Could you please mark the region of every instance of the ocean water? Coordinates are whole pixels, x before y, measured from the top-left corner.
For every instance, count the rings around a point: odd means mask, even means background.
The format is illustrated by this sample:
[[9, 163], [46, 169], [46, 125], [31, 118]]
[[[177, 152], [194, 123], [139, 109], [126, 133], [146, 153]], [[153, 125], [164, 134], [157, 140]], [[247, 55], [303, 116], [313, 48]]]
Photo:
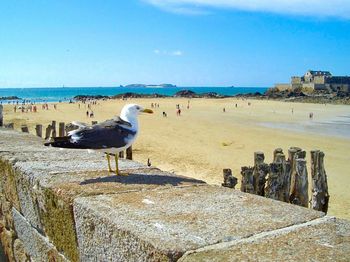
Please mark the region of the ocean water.
[[[132, 92], [142, 94], [152, 94], [156, 93], [164, 95], [172, 95], [181, 90], [191, 90], [197, 93], [215, 92], [222, 95], [232, 95], [258, 92], [263, 93], [268, 89], [264, 87], [180, 87], [158, 88], [141, 88], [111, 87], [69, 87], [63, 88], [0, 88], [0, 97], [16, 96], [22, 99], [29, 100], [36, 102], [49, 102], [68, 101], [77, 95], [103, 95], [110, 96], [128, 92]], [[3, 103], [7, 103], [9, 101], [2, 101]]]

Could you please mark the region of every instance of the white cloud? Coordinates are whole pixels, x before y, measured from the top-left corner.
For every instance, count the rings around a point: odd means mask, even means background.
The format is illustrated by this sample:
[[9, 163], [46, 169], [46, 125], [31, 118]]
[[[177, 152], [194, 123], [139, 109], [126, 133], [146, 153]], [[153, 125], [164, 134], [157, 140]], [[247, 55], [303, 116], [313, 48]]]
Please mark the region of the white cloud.
[[157, 55], [161, 55], [176, 56], [181, 56], [183, 55], [183, 51], [179, 50], [170, 51], [164, 50], [163, 50], [156, 49], [152, 51]]
[[183, 54], [183, 52], [179, 50], [175, 50], [177, 51], [172, 51], [170, 54], [174, 56], [182, 56]]
[[282, 14], [288, 14], [319, 17], [334, 17], [346, 19], [350, 19], [350, 0], [274, 0], [143, 0], [143, 1], [167, 11], [178, 13], [196, 14], [200, 14], [204, 12], [208, 12], [209, 8], [227, 8], [239, 10], [249, 11], [268, 12]]

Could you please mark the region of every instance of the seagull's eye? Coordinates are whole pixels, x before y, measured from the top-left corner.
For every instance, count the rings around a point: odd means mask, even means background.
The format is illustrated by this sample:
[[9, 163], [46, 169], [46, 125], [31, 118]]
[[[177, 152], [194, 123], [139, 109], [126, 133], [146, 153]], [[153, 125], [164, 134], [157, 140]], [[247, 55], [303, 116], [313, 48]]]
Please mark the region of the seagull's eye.
[[138, 106], [135, 107], [137, 108], [135, 109], [140, 110], [140, 107]]

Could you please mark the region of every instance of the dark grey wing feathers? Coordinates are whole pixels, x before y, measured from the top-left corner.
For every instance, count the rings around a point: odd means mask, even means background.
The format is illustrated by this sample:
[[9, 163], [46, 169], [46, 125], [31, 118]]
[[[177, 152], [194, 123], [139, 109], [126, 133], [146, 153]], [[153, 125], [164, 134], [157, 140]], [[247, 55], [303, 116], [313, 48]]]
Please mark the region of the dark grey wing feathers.
[[73, 135], [74, 139], [71, 139], [71, 141], [81, 147], [82, 146], [88, 148], [95, 149], [99, 149], [115, 147], [118, 148], [126, 146], [128, 144], [130, 137], [133, 137], [137, 132], [128, 128], [131, 127], [131, 124], [119, 118], [105, 121], [99, 124], [94, 125], [89, 127], [83, 128], [79, 130]]

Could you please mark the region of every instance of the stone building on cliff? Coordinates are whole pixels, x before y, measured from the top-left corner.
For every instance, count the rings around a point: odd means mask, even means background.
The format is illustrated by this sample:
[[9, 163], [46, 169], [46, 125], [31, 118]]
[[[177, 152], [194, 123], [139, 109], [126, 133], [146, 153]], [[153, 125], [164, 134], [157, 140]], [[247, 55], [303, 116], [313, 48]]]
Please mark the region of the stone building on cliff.
[[298, 88], [308, 89], [313, 90], [322, 90], [334, 92], [339, 91], [350, 92], [350, 76], [334, 76], [328, 71], [319, 71], [309, 70], [302, 76], [291, 76], [291, 84], [276, 84], [275, 87], [280, 91], [288, 89], [294, 90]]

